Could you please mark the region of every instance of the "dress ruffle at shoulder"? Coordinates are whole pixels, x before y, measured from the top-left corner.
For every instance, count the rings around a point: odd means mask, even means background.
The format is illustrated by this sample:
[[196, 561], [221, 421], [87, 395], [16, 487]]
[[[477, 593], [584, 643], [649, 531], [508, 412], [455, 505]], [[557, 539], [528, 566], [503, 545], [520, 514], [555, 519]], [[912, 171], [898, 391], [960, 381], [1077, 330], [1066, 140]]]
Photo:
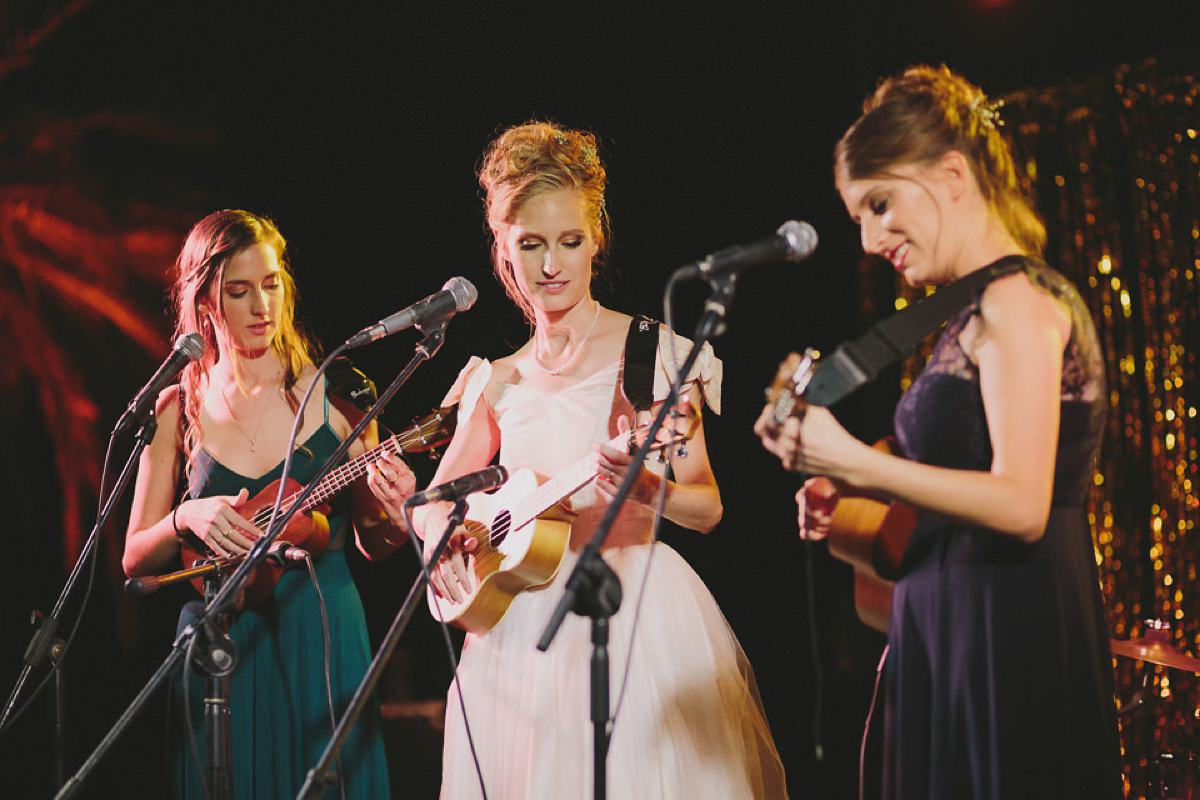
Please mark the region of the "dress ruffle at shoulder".
[[[721, 383], [723, 375], [723, 364], [716, 355], [710, 343], [705, 342], [687, 380], [687, 385], [698, 384], [705, 403], [717, 414], [721, 414]], [[655, 373], [654, 397], [658, 400], [664, 399], [668, 394], [674, 373], [671, 340], [674, 339], [674, 356], [681, 365], [693, 347], [693, 342], [687, 338], [671, 332], [664, 325], [659, 328], [659, 351]]]

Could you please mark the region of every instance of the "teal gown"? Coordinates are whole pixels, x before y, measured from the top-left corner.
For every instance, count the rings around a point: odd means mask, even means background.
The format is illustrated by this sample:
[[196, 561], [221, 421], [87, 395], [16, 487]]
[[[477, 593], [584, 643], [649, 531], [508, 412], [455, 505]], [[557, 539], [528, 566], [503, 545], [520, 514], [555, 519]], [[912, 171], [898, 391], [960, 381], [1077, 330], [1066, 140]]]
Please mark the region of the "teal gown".
[[[231, 680], [230, 715], [235, 800], [295, 799], [311, 769], [318, 763], [331, 738], [333, 727], [326, 690], [324, 633], [319, 599], [306, 568], [284, 571], [271, 596], [256, 607], [238, 612], [229, 629], [238, 654]], [[313, 561], [329, 618], [331, 647], [329, 657], [334, 706], [339, 720], [365, 673], [371, 657], [363, 606], [342, 550], [348, 530], [348, 497], [336, 498], [329, 518], [330, 546]], [[378, 704], [371, 702], [361, 715], [340, 751], [340, 772], [344, 777], [346, 798], [389, 798], [390, 790]], [[253, 480], [229, 470], [201, 449], [190, 484], [189, 498], [235, 494], [244, 486], [252, 497], [280, 477], [282, 462], [265, 475]], [[184, 731], [181, 680], [173, 680], [174, 784], [176, 798], [203, 800], [202, 776]], [[294, 455], [289, 475], [305, 486], [341, 442], [329, 424], [327, 399], [324, 423]], [[189, 669], [188, 701], [200, 759], [204, 759], [203, 677]], [[320, 797], [337, 798], [342, 796], [335, 779]], [[195, 603], [181, 615], [180, 631], [192, 620]]]

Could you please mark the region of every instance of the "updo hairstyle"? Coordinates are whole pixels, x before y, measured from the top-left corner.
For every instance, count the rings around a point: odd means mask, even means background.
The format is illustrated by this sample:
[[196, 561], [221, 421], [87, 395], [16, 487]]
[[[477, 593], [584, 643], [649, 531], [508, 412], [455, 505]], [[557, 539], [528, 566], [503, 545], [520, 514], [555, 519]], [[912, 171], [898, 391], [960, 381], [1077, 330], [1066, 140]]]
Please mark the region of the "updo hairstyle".
[[961, 153], [969, 164], [982, 195], [1020, 246], [1030, 255], [1040, 258], [1046, 242], [1046, 231], [1021, 183], [1009, 142], [1000, 132], [999, 101], [990, 101], [978, 87], [945, 67], [913, 66], [897, 76], [882, 80], [875, 92], [864, 101], [863, 115], [849, 128], [835, 148], [835, 171], [841, 179], [858, 180], [886, 176], [894, 167], [912, 164], [930, 166], [951, 150]]
[[584, 214], [597, 249], [597, 261], [608, 249], [609, 227], [605, 203], [606, 171], [598, 156], [596, 137], [591, 132], [566, 129], [548, 122], [532, 121], [508, 129], [491, 143], [484, 154], [478, 177], [485, 196], [485, 211], [492, 241], [493, 266], [508, 295], [522, 309], [529, 321], [533, 320], [532, 308], [516, 283], [512, 264], [504, 257], [503, 244], [506, 231], [523, 205], [533, 197], [563, 188], [578, 191], [583, 199]]

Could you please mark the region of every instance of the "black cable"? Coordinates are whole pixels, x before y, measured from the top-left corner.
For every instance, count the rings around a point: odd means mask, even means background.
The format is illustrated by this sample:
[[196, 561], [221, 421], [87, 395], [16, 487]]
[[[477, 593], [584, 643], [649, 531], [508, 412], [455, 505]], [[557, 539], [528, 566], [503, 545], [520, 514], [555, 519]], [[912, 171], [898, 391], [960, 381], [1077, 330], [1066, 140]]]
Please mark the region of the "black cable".
[[[458, 678], [458, 662], [450, 635], [448, 623], [446, 623], [437, 599], [437, 594], [434, 590], [430, 595], [432, 599], [433, 615], [440, 625], [452, 670], [452, 680], [457, 691], [459, 704], [467, 737], [482, 795], [484, 800], [488, 798], [482, 771], [470, 726], [461, 684]], [[429, 565], [425, 561], [420, 538], [411, 534], [409, 538], [413, 546], [427, 587], [433, 587]], [[411, 516], [411, 508], [405, 503], [403, 510], [407, 526], [410, 532], [415, 531]]]

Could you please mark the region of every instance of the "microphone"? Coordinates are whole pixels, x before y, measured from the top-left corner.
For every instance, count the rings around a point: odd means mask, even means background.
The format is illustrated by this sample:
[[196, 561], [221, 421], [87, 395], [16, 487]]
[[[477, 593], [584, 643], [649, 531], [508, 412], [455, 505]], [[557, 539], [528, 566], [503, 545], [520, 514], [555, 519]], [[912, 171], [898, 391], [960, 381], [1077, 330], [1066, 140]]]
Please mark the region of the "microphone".
[[274, 566], [285, 567], [305, 563], [310, 554], [306, 550], [292, 545], [285, 541], [273, 543], [265, 556], [265, 560]]
[[175, 341], [173, 350], [150, 380], [139, 392], [130, 403], [114, 429], [113, 435], [118, 435], [136, 423], [143, 421], [153, 409], [158, 395], [169, 384], [173, 381], [188, 363], [203, 356], [206, 349], [204, 340], [199, 333], [180, 334]]
[[347, 349], [358, 347], [413, 326], [423, 330], [424, 326], [435, 325], [446, 321], [456, 313], [469, 309], [476, 301], [478, 294], [473, 284], [463, 277], [453, 277], [445, 283], [442, 290], [360, 331], [345, 342]]
[[676, 270], [675, 277], [682, 279], [696, 278], [713, 279], [757, 264], [784, 261], [800, 262], [811, 256], [817, 245], [817, 233], [809, 223], [792, 220], [783, 223], [774, 235], [746, 245], [734, 246], [716, 252], [695, 263]]
[[508, 480], [508, 471], [504, 466], [495, 465], [468, 474], [410, 496], [405, 502], [405, 506], [415, 506], [443, 500], [458, 500], [472, 493], [490, 490], [499, 487]]

